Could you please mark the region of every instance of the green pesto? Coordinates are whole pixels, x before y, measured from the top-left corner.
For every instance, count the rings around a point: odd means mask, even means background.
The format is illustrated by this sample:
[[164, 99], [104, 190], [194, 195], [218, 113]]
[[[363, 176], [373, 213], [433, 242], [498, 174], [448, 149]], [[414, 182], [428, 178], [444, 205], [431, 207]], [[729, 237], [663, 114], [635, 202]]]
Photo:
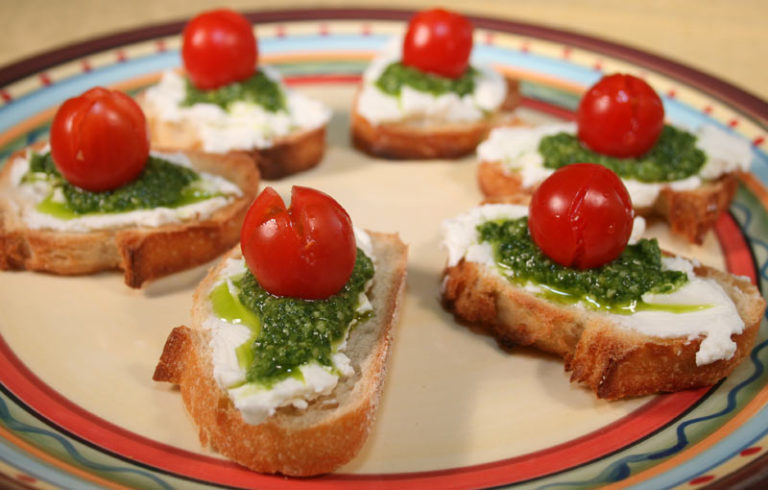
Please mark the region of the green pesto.
[[[490, 243], [493, 248], [496, 262], [503, 274], [513, 281], [523, 284], [530, 282], [540, 286], [546, 291], [541, 294], [548, 299], [566, 303], [581, 302], [594, 309], [612, 311], [616, 313], [629, 313], [643, 309], [673, 310], [669, 305], [655, 305], [644, 303], [641, 298], [644, 293], [664, 294], [672, 292], [687, 282], [687, 275], [680, 271], [661, 270], [661, 252], [656, 240], [641, 239], [635, 244], [629, 245], [617, 259], [600, 267], [582, 270], [561, 266], [547, 258], [530, 237], [527, 217], [517, 219], [490, 221], [477, 226], [480, 241]], [[701, 305], [694, 305], [690, 309], [676, 304], [679, 312], [701, 309]]]
[[417, 69], [404, 65], [400, 62], [395, 62], [388, 65], [375, 84], [385, 93], [396, 96], [401, 94], [402, 87], [406, 85], [416, 90], [438, 96], [450, 92], [455, 93], [459, 96], [470, 94], [474, 91], [477, 70], [471, 67], [459, 78], [453, 79], [423, 72]]
[[[351, 277], [340, 292], [324, 300], [309, 300], [274, 296], [263, 289], [250, 271], [232, 281], [240, 293], [235, 297], [230, 296], [227, 286], [215, 288], [211, 295], [214, 311], [217, 316], [231, 322], [239, 322], [251, 326], [254, 322], [259, 325], [255, 328], [251, 327], [252, 338], [237, 349], [238, 362], [246, 369], [246, 381], [267, 387], [290, 376], [301, 378], [300, 366], [313, 362], [333, 368], [332, 356], [339, 343], [345, 338], [348, 328], [371, 315], [357, 312], [360, 293], [365, 291], [366, 284], [373, 276], [374, 272], [372, 260], [358, 248], [355, 265]], [[250, 315], [257, 320], [242, 320]], [[239, 306], [233, 308], [231, 302], [236, 302]]]
[[540, 141], [539, 152], [544, 160], [544, 166], [551, 169], [557, 169], [566, 165], [579, 162], [590, 162], [602, 165], [612, 170], [621, 177], [646, 182], [663, 182], [683, 179], [698, 173], [706, 161], [705, 153], [696, 147], [696, 136], [686, 131], [666, 125], [654, 147], [645, 155], [635, 158], [617, 158], [591, 151], [582, 145], [575, 134], [563, 133], [547, 136]]
[[206, 103], [218, 105], [224, 110], [228, 110], [231, 104], [238, 101], [251, 102], [259, 105], [269, 112], [287, 111], [285, 94], [278, 83], [266, 76], [260, 69], [250, 77], [242, 81], [229, 84], [216, 89], [208, 90], [201, 90], [197, 88], [187, 79], [186, 84], [186, 97], [182, 102], [182, 106], [190, 106], [197, 103]]
[[63, 219], [72, 219], [83, 215], [126, 212], [141, 209], [151, 209], [159, 207], [178, 207], [208, 199], [216, 196], [201, 187], [200, 177], [194, 170], [174, 164], [163, 159], [150, 156], [144, 169], [137, 179], [117, 189], [101, 192], [91, 192], [75, 186], [66, 181], [56, 168], [50, 153], [42, 154], [32, 153], [29, 172], [23, 177], [26, 182], [42, 179], [50, 182], [54, 189], [60, 189], [64, 198], [63, 202], [53, 200], [52, 195], [43, 200], [36, 208], [41, 212]]

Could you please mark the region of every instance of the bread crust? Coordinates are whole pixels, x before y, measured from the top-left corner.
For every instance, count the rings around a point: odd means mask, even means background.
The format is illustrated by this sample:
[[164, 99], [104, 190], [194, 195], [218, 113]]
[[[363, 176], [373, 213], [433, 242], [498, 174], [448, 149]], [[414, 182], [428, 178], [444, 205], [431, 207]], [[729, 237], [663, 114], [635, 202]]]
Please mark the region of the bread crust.
[[251, 160], [244, 155], [219, 156], [195, 152], [186, 152], [194, 169], [222, 176], [238, 186], [244, 193], [203, 221], [190, 221], [154, 227], [135, 227], [85, 232], [69, 232], [28, 228], [20, 217], [17, 191], [11, 185], [11, 169], [14, 159], [24, 156], [25, 150], [13, 154], [0, 173], [0, 270], [26, 270], [65, 275], [80, 275], [112, 270], [123, 270], [127, 286], [138, 288], [148, 281], [208, 262], [226, 251], [239, 240], [239, 231], [249, 205], [258, 192], [259, 175]]
[[324, 126], [312, 130], [300, 131], [275, 140], [274, 144], [268, 148], [252, 150], [246, 153], [257, 163], [263, 179], [276, 180], [300, 172], [311, 169], [320, 163], [324, 155], [326, 146], [326, 127]]
[[[260, 149], [256, 148], [248, 150], [233, 150], [228, 153], [245, 153], [257, 164], [261, 177], [266, 180], [277, 180], [292, 174], [307, 170], [319, 164], [325, 153], [326, 126], [322, 126], [311, 130], [300, 130], [276, 139], [270, 147]], [[161, 119], [152, 106], [146, 103], [144, 95], [140, 94], [137, 99], [145, 113], [150, 130], [151, 145], [155, 147], [172, 148], [185, 151], [203, 151], [203, 144], [193, 124], [187, 120], [171, 121]]]
[[566, 371], [571, 371], [571, 381], [585, 385], [600, 398], [613, 399], [676, 391], [712, 385], [728, 375], [749, 353], [754, 343], [766, 304], [756, 287], [747, 280], [704, 266], [695, 267], [697, 276], [712, 278], [717, 281], [731, 298], [745, 324], [744, 332], [731, 337], [738, 346], [732, 359], [718, 361], [702, 366], [696, 366], [696, 354], [702, 339], [672, 338], [667, 339], [649, 336], [619, 327], [603, 315], [569, 306], [555, 305], [515, 286], [482, 264], [462, 261], [455, 266], [446, 268], [444, 275], [443, 301], [446, 308], [463, 321], [478, 325], [506, 346], [520, 345], [533, 347], [564, 358]]
[[714, 227], [720, 214], [727, 211], [736, 193], [738, 186], [738, 172], [722, 175], [718, 180], [703, 183], [698, 189], [679, 191], [668, 188], [662, 189], [649, 214], [661, 216], [669, 223], [672, 232], [685, 237], [691, 242], [698, 244], [703, 243], [706, 233]]
[[[738, 185], [738, 172], [722, 175], [718, 180], [705, 182], [696, 189], [679, 191], [666, 187], [662, 189], [654, 203], [650, 207], [635, 208], [636, 214], [647, 217], [657, 216], [665, 219], [669, 223], [671, 231], [686, 238], [691, 243], [702, 244], [707, 232], [712, 229], [721, 213], [727, 210], [735, 195]], [[535, 191], [535, 187], [523, 187], [521, 174], [514, 172], [506, 172], [500, 162], [481, 161], [478, 166], [477, 179], [481, 191], [489, 202], [505, 202], [509, 196], [515, 196], [519, 202], [520, 194], [530, 196]]]
[[[368, 232], [373, 239], [376, 265], [372, 294], [375, 317], [355, 327], [348, 340], [347, 353], [355, 370], [355, 375], [340, 381], [333, 395], [312, 401], [305, 411], [285, 406], [259, 425], [250, 425], [245, 422], [226, 394], [215, 382], [207, 333], [200, 326], [211, 310], [207, 297], [221, 268], [212, 270], [196, 290], [193, 311], [193, 328], [177, 327], [169, 335], [153, 377], [157, 381], [166, 381], [179, 385], [183, 401], [199, 430], [199, 437], [202, 444], [255, 471], [293, 476], [308, 476], [331, 472], [354, 457], [367, 438], [381, 394], [392, 337], [392, 327], [396, 322], [405, 282], [407, 249], [396, 236]], [[238, 256], [240, 251], [236, 248], [227, 256]]]
[[351, 117], [351, 141], [357, 149], [375, 157], [390, 159], [455, 159], [473, 153], [478, 144], [485, 139], [493, 128], [509, 123], [512, 117], [509, 113], [519, 104], [519, 89], [517, 81], [507, 78], [507, 96], [499, 111], [477, 122], [461, 123], [439, 123], [431, 121], [413, 120], [391, 123], [373, 124], [361, 115], [357, 109], [359, 97], [356, 95]]

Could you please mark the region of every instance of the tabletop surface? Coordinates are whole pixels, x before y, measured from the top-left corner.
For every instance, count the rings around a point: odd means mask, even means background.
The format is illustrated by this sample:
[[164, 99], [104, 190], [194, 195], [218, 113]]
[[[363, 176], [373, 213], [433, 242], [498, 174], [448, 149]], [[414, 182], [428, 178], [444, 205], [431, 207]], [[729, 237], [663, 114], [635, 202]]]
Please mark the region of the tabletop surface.
[[763, 62], [768, 54], [768, 39], [764, 29], [768, 3], [764, 0], [709, 0], [705, 2], [698, 0], [623, 2], [603, 0], [476, 0], [472, 2], [447, 0], [441, 2], [404, 0], [371, 1], [357, 0], [230, 0], [226, 2], [199, 0], [137, 0], [129, 2], [106, 2], [99, 0], [72, 0], [65, 2], [52, 2], [44, 0], [3, 0], [0, 4], [0, 18], [5, 19], [0, 47], [0, 66], [68, 44], [148, 25], [187, 19], [198, 12], [225, 4], [240, 11], [327, 6], [344, 7], [426, 8], [438, 4], [475, 15], [521, 21], [572, 31], [613, 41], [663, 56], [713, 75], [768, 100], [768, 65]]

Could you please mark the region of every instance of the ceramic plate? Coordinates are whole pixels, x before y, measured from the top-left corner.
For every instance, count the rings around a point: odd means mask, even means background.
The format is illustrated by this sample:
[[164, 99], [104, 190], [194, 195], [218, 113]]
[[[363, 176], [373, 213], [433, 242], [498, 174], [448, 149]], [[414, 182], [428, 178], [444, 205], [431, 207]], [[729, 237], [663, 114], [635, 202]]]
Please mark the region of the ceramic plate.
[[[348, 136], [350, 103], [361, 73], [373, 55], [402, 30], [409, 12], [325, 10], [253, 13], [263, 62], [276, 66], [296, 89], [328, 102], [336, 112], [329, 128], [327, 156], [318, 168], [274, 184], [283, 193], [293, 184], [315, 186], [337, 197], [360, 227], [398, 233], [410, 247], [407, 293], [395, 339], [386, 388], [372, 434], [360, 454], [335, 474], [297, 481], [252, 473], [201, 448], [177, 391], [150, 378], [170, 328], [188, 322], [192, 288], [204, 273], [204, 267], [156, 282], [140, 292], [126, 288], [118, 272], [71, 278], [24, 272], [0, 272], [0, 487], [67, 488], [346, 487], [391, 485], [405, 488], [507, 486], [538, 488], [576, 488], [615, 484], [652, 488], [721, 485], [761, 477], [768, 445], [767, 377], [768, 333], [764, 324], [750, 357], [726, 380], [707, 389], [614, 402], [597, 400], [592, 393], [571, 384], [559, 360], [525, 349], [502, 350], [490, 339], [457, 324], [439, 305], [440, 274], [446, 257], [440, 247], [440, 222], [479, 203], [474, 159], [422, 163], [377, 161], [352, 150]], [[532, 121], [571, 118], [581, 92], [604, 73], [620, 71], [644, 76], [663, 96], [669, 120], [688, 127], [715, 123], [753, 143], [753, 175], [743, 181], [734, 204], [702, 246], [691, 246], [669, 236], [664, 225], [650, 228], [663, 246], [748, 277], [764, 288], [766, 280], [768, 213], [762, 183], [768, 182], [768, 157], [763, 150], [768, 110], [765, 103], [711, 77], [659, 58], [599, 40], [522, 24], [476, 18], [475, 62], [488, 64], [521, 81], [522, 116]], [[46, 136], [55, 105], [97, 84], [136, 91], [156, 80], [162, 70], [179, 66], [180, 23], [125, 33], [58, 50], [0, 70], [0, 155], [4, 162], [10, 153]]]

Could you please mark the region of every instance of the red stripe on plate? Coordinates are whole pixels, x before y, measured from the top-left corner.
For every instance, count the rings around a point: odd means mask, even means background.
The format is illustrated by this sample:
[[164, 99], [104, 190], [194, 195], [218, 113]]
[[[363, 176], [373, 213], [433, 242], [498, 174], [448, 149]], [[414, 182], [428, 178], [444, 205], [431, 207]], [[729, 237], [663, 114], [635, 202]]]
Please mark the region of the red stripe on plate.
[[359, 83], [362, 78], [359, 74], [340, 75], [332, 74], [327, 75], [295, 76], [284, 77], [284, 80], [287, 85], [298, 85], [321, 84], [348, 84]]
[[730, 273], [749, 277], [753, 284], [757, 284], [757, 279], [754, 261], [750, 249], [744, 236], [738, 224], [730, 214], [725, 213], [720, 216], [715, 226], [715, 231], [722, 249], [727, 269]]
[[534, 110], [544, 112], [560, 118], [566, 120], [572, 121], [576, 120], [576, 114], [572, 111], [550, 103], [538, 100], [523, 97], [520, 102], [521, 106]]

